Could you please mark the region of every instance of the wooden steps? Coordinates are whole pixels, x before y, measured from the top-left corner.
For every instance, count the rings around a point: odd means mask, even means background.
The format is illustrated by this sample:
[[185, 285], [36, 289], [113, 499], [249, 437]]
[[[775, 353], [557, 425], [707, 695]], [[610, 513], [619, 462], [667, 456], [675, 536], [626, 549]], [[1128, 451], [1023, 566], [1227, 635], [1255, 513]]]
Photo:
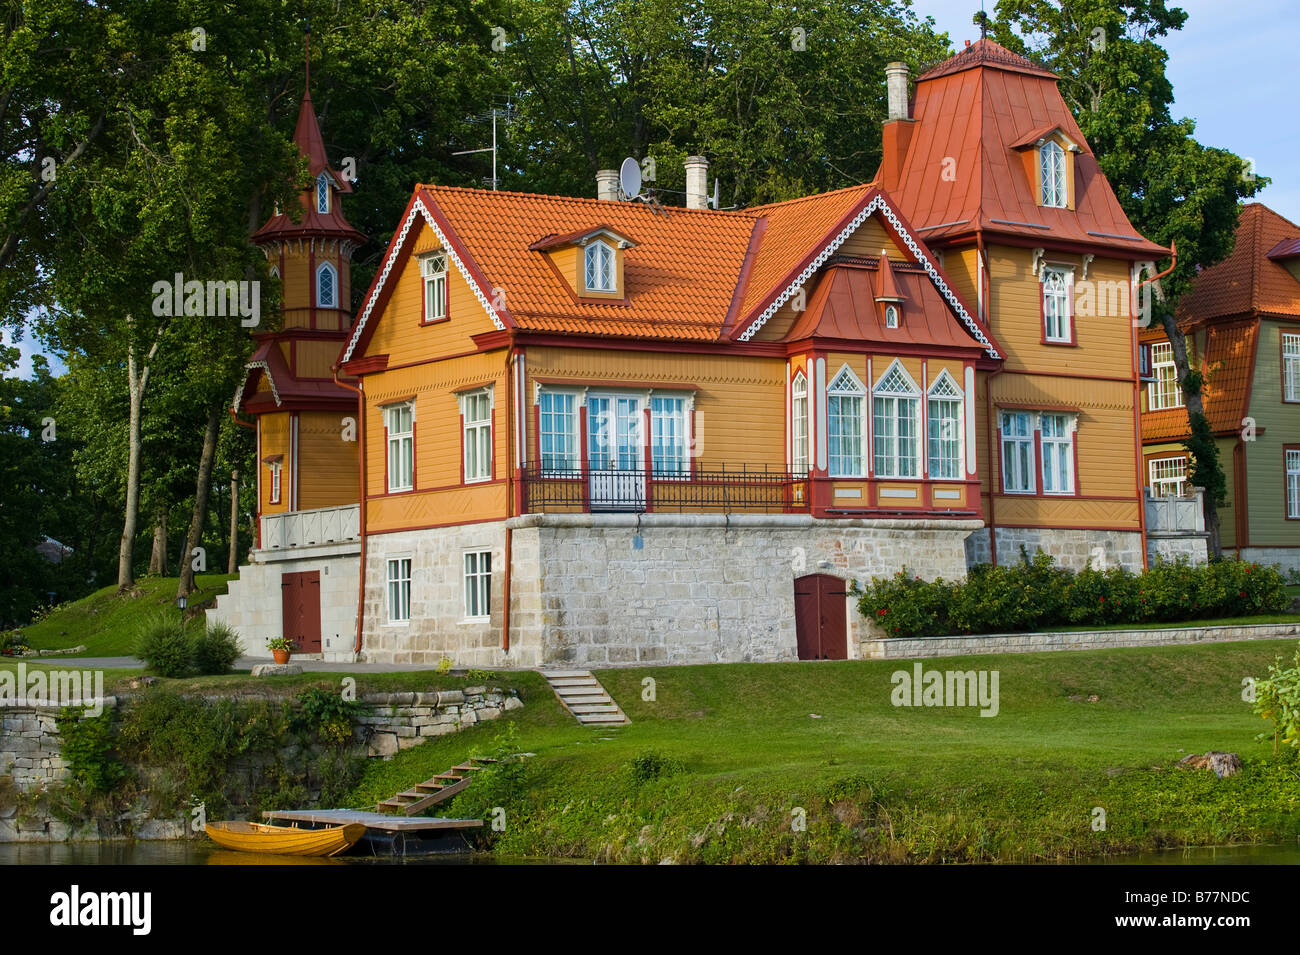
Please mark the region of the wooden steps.
[[561, 702], [582, 725], [599, 726], [617, 726], [631, 723], [626, 715], [590, 671], [582, 670], [540, 670], [542, 674], [553, 688]]
[[438, 774], [377, 804], [376, 811], [408, 816], [413, 815], [447, 799], [466, 788], [472, 782], [473, 774], [497, 760], [473, 756], [469, 761], [454, 766], [446, 772]]

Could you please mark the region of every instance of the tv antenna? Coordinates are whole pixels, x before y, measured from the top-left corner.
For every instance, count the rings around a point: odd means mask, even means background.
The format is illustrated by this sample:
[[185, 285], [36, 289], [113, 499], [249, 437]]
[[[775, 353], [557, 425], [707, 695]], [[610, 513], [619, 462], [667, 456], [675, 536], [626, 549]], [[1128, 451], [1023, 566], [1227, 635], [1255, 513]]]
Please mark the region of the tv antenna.
[[490, 121], [492, 125], [492, 146], [482, 148], [457, 151], [450, 154], [456, 156], [492, 152], [492, 172], [491, 183], [493, 191], [497, 191], [500, 180], [498, 174], [498, 119], [508, 124], [515, 119], [515, 110], [512, 103], [507, 99], [504, 106], [494, 105], [489, 112], [470, 118], [467, 122], [474, 123], [485, 123]]

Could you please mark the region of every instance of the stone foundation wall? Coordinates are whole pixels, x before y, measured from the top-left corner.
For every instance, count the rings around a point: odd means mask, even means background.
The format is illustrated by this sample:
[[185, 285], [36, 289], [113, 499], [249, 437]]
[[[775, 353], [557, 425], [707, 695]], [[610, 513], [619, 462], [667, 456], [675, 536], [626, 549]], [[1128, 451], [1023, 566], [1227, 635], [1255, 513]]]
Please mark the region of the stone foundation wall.
[[[65, 779], [68, 774], [68, 764], [61, 756], [61, 739], [58, 732], [56, 719], [61, 709], [59, 705], [0, 706], [0, 775], [9, 777], [17, 790], [25, 792], [43, 788], [52, 783]], [[112, 697], [102, 700], [106, 707], [114, 705], [116, 701]]]
[[360, 700], [366, 707], [367, 715], [360, 717], [354, 731], [355, 739], [368, 745], [368, 755], [388, 758], [400, 751], [419, 744], [429, 737], [451, 734], [480, 722], [494, 720], [504, 713], [524, 706], [515, 691], [476, 686], [458, 690], [430, 692], [380, 693], [363, 695]]
[[1031, 633], [961, 636], [877, 639], [862, 642], [861, 657], [867, 659], [903, 659], [1044, 651], [1101, 649], [1188, 644], [1192, 643], [1282, 639], [1300, 635], [1300, 624], [1283, 624], [1189, 628], [1168, 628], [1156, 630], [1118, 630], [1059, 633]]
[[[367, 622], [386, 618], [385, 560], [401, 556], [412, 556], [411, 622], [397, 627], [368, 623], [364, 651], [366, 660], [435, 664], [446, 655], [458, 665], [479, 667], [764, 661], [797, 659], [793, 584], [797, 577], [824, 572], [851, 581], [892, 574], [903, 567], [926, 577], [965, 578], [964, 537], [982, 525], [964, 520], [820, 520], [801, 515], [572, 514], [512, 518], [512, 573], [510, 653], [502, 651], [504, 524], [486, 524], [370, 537], [367, 564]], [[492, 614], [488, 621], [463, 621], [462, 554], [481, 547], [493, 551]], [[845, 598], [850, 655], [854, 655], [861, 617]]]
[[[1003, 565], [1021, 561], [1020, 550], [1022, 545], [1031, 557], [1040, 549], [1056, 559], [1058, 565], [1075, 570], [1083, 570], [1099, 555], [1102, 569], [1121, 565], [1133, 573], [1143, 570], [1143, 545], [1141, 532], [1039, 528], [1000, 527], [996, 528], [998, 562]], [[988, 529], [984, 528], [970, 535], [966, 542], [966, 559], [968, 566], [991, 561]]]
[[1294, 547], [1247, 547], [1241, 549], [1240, 560], [1255, 562], [1264, 565], [1279, 564], [1284, 573], [1291, 570], [1300, 571], [1300, 548]]
[[359, 580], [359, 544], [346, 543], [294, 548], [290, 551], [254, 551], [254, 562], [240, 568], [239, 577], [230, 581], [227, 593], [217, 598], [215, 606], [206, 611], [207, 623], [225, 622], [239, 633], [245, 655], [270, 658], [266, 642], [283, 635], [281, 579], [285, 573], [320, 571], [322, 655], [324, 659], [345, 662], [352, 661], [356, 629], [356, 611]]
[[1185, 534], [1162, 534], [1153, 532], [1148, 534], [1147, 543], [1148, 562], [1151, 566], [1159, 561], [1174, 562], [1184, 558], [1193, 565], [1205, 564], [1208, 558], [1207, 533]]

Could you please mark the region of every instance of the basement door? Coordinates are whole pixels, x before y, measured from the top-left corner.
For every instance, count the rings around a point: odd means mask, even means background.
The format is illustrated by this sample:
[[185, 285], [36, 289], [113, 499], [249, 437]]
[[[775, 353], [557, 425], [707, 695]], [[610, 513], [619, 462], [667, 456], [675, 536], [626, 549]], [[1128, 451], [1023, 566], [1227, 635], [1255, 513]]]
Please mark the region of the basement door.
[[844, 580], [830, 575], [818, 574], [797, 578], [794, 583], [795, 597], [795, 618], [798, 656], [800, 660], [831, 659], [847, 659], [846, 585]]
[[282, 573], [282, 622], [283, 636], [294, 642], [302, 653], [318, 653], [322, 651], [321, 630], [320, 571]]

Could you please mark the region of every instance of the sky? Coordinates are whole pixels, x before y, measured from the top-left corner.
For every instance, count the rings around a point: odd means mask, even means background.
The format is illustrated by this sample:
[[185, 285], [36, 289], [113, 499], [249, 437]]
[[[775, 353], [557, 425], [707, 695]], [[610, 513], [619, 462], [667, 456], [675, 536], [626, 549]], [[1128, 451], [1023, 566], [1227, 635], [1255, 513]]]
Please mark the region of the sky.
[[[1173, 86], [1176, 101], [1171, 111], [1174, 118], [1190, 117], [1196, 121], [1196, 138], [1201, 144], [1229, 149], [1245, 159], [1254, 159], [1256, 172], [1274, 181], [1253, 197], [1292, 221], [1300, 224], [1300, 136], [1295, 119], [1294, 92], [1300, 84], [1300, 9], [1294, 0], [1180, 0], [1170, 0], [1189, 14], [1183, 28], [1160, 40], [1169, 54], [1167, 74]], [[980, 9], [980, 0], [913, 0], [913, 9], [919, 17], [932, 16], [938, 30], [947, 32], [955, 49], [979, 38], [971, 16]], [[996, 0], [987, 0], [986, 10], [992, 15]]]
[[[1169, 54], [1167, 72], [1175, 92], [1174, 116], [1195, 119], [1197, 140], [1206, 145], [1224, 147], [1253, 162], [1258, 173], [1274, 180], [1254, 197], [1293, 222], [1300, 223], [1300, 137], [1295, 120], [1294, 91], [1300, 87], [1300, 27], [1295, 0], [1252, 0], [1248, 3], [1228, 0], [1183, 0], [1176, 4], [1190, 14], [1183, 28], [1163, 39]], [[971, 19], [980, 6], [980, 0], [914, 0], [913, 8], [919, 17], [932, 16], [939, 31], [947, 31], [955, 49], [979, 37]], [[30, 356], [41, 344], [28, 336], [19, 345], [24, 357], [17, 374], [31, 376]], [[52, 370], [60, 374], [63, 365], [51, 358]], [[5, 344], [12, 343], [12, 332], [2, 332]], [[987, 0], [987, 9], [992, 12], [996, 0]]]

